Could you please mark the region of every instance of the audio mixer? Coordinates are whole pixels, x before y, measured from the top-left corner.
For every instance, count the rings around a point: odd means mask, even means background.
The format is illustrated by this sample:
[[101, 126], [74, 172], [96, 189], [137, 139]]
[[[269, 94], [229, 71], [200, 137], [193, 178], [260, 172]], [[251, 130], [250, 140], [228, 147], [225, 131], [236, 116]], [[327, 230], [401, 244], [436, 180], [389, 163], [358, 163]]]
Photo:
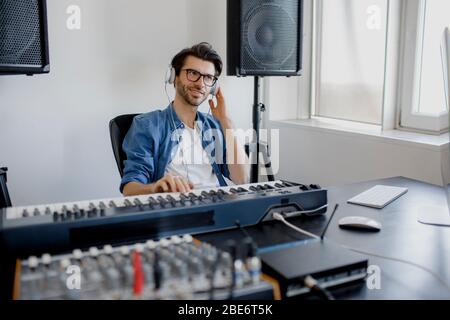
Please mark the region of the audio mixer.
[[215, 299], [273, 299], [273, 286], [261, 279], [261, 262], [252, 244], [248, 243], [245, 256], [240, 257], [221, 250], [209, 244], [197, 241], [190, 235], [165, 237], [158, 241], [150, 240], [143, 242], [114, 247], [108, 244], [101, 247], [92, 247], [87, 250], [74, 249], [72, 253], [53, 256], [44, 253], [41, 257], [31, 256], [21, 262], [16, 273], [17, 286], [14, 295], [16, 299], [27, 300], [67, 299], [72, 300], [135, 299], [150, 300], [169, 299], [173, 300], [182, 299], [196, 300]]

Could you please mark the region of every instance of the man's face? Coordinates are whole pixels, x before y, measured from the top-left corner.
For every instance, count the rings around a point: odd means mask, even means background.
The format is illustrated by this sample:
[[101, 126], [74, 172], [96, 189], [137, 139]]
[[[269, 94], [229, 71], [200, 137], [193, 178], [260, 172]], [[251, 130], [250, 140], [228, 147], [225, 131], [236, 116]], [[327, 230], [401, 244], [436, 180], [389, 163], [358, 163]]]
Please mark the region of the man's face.
[[213, 63], [208, 61], [203, 60], [193, 56], [188, 56], [185, 60], [184, 66], [182, 68], [180, 74], [176, 78], [176, 91], [179, 96], [188, 104], [194, 107], [196, 107], [203, 103], [207, 98], [210, 92], [211, 87], [205, 85], [204, 81], [204, 77], [201, 77], [195, 82], [188, 79], [188, 75], [186, 70], [193, 70], [205, 75], [215, 76], [215, 68]]

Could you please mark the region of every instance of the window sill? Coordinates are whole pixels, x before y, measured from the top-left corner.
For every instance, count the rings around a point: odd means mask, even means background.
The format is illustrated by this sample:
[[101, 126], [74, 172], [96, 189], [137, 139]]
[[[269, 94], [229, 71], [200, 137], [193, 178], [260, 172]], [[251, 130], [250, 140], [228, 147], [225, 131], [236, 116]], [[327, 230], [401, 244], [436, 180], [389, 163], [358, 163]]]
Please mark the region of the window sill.
[[312, 119], [304, 120], [292, 119], [294, 120], [282, 120], [270, 121], [270, 127], [282, 127], [299, 128], [307, 130], [328, 133], [378, 140], [381, 142], [407, 145], [429, 149], [435, 151], [441, 151], [445, 148], [448, 148], [450, 137], [448, 133], [436, 136], [419, 133], [396, 130], [382, 130], [381, 126], [334, 119], [314, 117]]

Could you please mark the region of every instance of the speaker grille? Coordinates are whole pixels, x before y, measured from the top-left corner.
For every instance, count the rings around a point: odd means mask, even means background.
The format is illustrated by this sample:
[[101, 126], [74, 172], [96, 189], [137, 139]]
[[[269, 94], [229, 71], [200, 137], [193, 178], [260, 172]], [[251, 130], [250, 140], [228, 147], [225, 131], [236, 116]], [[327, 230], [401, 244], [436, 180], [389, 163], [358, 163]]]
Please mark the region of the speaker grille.
[[247, 71], [258, 70], [274, 70], [295, 71], [297, 67], [297, 49], [299, 46], [298, 34], [299, 4], [299, 0], [274, 0], [270, 1], [252, 0], [247, 0], [242, 2], [241, 20], [243, 23], [241, 34], [243, 45], [243, 49], [241, 52], [241, 58], [242, 68]]
[[41, 31], [39, 5], [38, 0], [0, 0], [0, 65], [13, 65], [36, 66], [42, 66], [44, 63], [43, 59], [41, 38], [40, 35]]

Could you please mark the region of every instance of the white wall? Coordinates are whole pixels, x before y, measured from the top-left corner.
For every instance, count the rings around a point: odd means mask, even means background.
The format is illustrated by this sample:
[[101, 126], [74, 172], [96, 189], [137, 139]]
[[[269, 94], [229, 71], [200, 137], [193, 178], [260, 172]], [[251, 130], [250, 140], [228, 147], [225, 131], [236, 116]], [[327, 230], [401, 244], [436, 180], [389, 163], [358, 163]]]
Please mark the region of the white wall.
[[403, 142], [383, 141], [381, 139], [347, 133], [327, 132], [323, 130], [313, 130], [308, 127], [280, 125], [276, 122], [272, 122], [270, 127], [280, 129], [280, 160], [278, 177], [294, 181], [306, 183], [317, 183], [323, 186], [333, 186], [362, 181], [398, 176], [402, 176], [442, 186], [442, 175], [441, 166], [445, 165], [444, 170], [448, 171], [448, 150], [444, 148], [443, 152], [428, 147], [411, 145]]
[[[269, 82], [269, 89], [266, 95], [268, 109], [267, 122], [270, 129], [279, 129], [279, 164], [274, 163], [274, 167], [280, 169], [276, 177], [306, 183], [316, 183], [326, 186], [331, 186], [395, 176], [402, 176], [423, 181], [434, 184], [441, 185], [443, 180], [442, 172], [447, 172], [445, 180], [449, 182], [449, 152], [448, 145], [441, 148], [437, 146], [428, 146], [418, 143], [411, 143], [340, 131], [332, 131], [294, 124], [285, 124], [282, 120], [293, 119], [297, 118], [298, 86], [299, 78], [271, 78]], [[272, 146], [274, 152], [278, 147]], [[273, 156], [274, 161], [278, 158]]]
[[[119, 196], [118, 188], [120, 179], [113, 156], [109, 138], [108, 121], [118, 114], [144, 112], [167, 106], [163, 82], [165, 71], [175, 53], [194, 42], [211, 41], [217, 48], [221, 55], [225, 57], [225, 2], [220, 2], [222, 12], [216, 12], [210, 1], [168, 0], [159, 2], [143, 0], [48, 0], [49, 43], [50, 47], [51, 74], [31, 77], [19, 76], [0, 77], [0, 166], [9, 166], [8, 185], [13, 203], [19, 205], [90, 199]], [[250, 112], [241, 112], [248, 102], [246, 98], [248, 81], [233, 78], [224, 80], [224, 89], [230, 98], [228, 102], [234, 122], [240, 126], [250, 126]], [[67, 6], [75, 4], [81, 7], [81, 30], [70, 31], [66, 28]], [[195, 11], [202, 7], [206, 7], [200, 14]], [[205, 14], [205, 10], [211, 11], [212, 15]], [[208, 110], [203, 106], [202, 111]]]

